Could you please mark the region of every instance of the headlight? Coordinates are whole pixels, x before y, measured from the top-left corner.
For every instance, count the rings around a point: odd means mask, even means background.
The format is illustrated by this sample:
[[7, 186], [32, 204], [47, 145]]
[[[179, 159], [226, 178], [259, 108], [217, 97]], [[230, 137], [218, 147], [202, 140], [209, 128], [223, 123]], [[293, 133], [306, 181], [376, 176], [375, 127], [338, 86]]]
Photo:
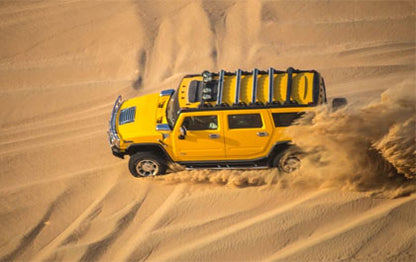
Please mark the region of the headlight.
[[110, 143], [111, 145], [116, 147], [119, 148], [120, 146], [120, 141], [118, 137], [113, 135], [111, 135], [110, 139]]
[[118, 148], [120, 147], [120, 140], [117, 138], [115, 138], [114, 142], [114, 146]]

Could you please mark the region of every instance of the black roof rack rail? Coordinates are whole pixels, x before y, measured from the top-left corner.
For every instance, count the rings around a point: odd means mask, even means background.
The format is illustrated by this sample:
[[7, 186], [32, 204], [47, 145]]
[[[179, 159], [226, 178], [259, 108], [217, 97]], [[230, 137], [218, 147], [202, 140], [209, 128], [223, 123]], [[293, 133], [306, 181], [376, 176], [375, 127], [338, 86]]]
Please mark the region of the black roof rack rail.
[[252, 102], [250, 103], [256, 103], [257, 95], [257, 82], [258, 70], [259, 69], [255, 68], [252, 73], [253, 75], [252, 92]]
[[221, 105], [222, 103], [223, 89], [224, 79], [225, 71], [223, 70], [221, 70], [219, 74], [220, 76], [220, 78], [218, 84], [217, 96], [217, 100], [216, 104], [218, 105]]
[[325, 103], [327, 103], [326, 90], [326, 88], [324, 78], [320, 78], [322, 79], [323, 89], [323, 94], [325, 95], [324, 100]]
[[236, 79], [235, 96], [235, 103], [233, 104], [237, 104], [239, 103], [240, 95], [241, 76], [242, 71], [243, 70], [240, 69], [236, 70]]
[[[290, 100], [292, 84], [292, 75], [294, 71], [296, 71], [294, 68], [290, 67], [287, 70], [287, 78], [288, 76], [287, 83], [287, 88], [286, 99], [285, 103], [288, 104], [290, 104], [291, 101]], [[298, 71], [300, 70], [296, 70]]]
[[274, 92], [274, 68], [270, 67], [268, 72], [269, 76], [269, 94], [268, 103], [272, 103], [273, 102]]

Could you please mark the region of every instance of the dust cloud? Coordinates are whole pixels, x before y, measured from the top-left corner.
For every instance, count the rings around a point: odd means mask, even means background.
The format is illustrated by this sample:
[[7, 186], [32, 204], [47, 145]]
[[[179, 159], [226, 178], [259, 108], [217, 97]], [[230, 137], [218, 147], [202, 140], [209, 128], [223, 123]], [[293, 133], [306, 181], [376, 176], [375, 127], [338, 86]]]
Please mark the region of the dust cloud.
[[156, 177], [153, 179], [164, 181], [171, 184], [182, 183], [182, 182], [196, 184], [205, 184], [225, 186], [241, 188], [251, 186], [255, 186], [274, 185], [282, 175], [275, 169], [249, 170], [220, 170], [198, 169], [196, 170], [182, 171], [180, 172]]
[[398, 87], [389, 89], [381, 94], [381, 98], [368, 104], [355, 103], [335, 112], [328, 108], [321, 108], [299, 120], [298, 124], [287, 129], [293, 140], [306, 154], [302, 162], [300, 173], [304, 180], [324, 186], [334, 186], [344, 189], [358, 191], [363, 191], [392, 196], [406, 195], [416, 191], [415, 178], [416, 171], [415, 130], [416, 96], [411, 85], [404, 84]]

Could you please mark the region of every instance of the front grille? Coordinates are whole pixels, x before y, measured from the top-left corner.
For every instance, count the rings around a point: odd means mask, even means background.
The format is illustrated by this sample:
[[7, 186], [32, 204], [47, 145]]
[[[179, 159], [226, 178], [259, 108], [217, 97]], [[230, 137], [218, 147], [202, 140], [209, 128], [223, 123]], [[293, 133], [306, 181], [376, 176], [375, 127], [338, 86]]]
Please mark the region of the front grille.
[[136, 107], [132, 107], [128, 108], [121, 110], [119, 118], [119, 125], [125, 124], [127, 123], [134, 122], [135, 116]]

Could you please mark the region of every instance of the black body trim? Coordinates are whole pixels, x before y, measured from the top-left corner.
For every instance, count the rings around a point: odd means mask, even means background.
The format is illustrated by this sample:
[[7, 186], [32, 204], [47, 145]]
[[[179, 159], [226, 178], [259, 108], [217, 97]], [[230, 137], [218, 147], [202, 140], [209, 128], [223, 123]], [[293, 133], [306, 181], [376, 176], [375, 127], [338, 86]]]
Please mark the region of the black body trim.
[[222, 160], [214, 161], [216, 160], [210, 161], [179, 161], [176, 163], [192, 168], [239, 168], [239, 167], [243, 168], [256, 167], [267, 167], [268, 165], [268, 157], [264, 157], [259, 159], [253, 160]]
[[[173, 162], [172, 158], [170, 156], [162, 145], [157, 143], [136, 143], [128, 146], [125, 151], [124, 155], [130, 155], [136, 153], [134, 152], [147, 151], [151, 151], [152, 147], [155, 148], [159, 149], [164, 156], [165, 156], [168, 161]], [[135, 150], [133, 149], [137, 147], [137, 148], [148, 149], [146, 150]]]
[[112, 147], [111, 146], [112, 153], [113, 155], [122, 159], [124, 159], [124, 157], [125, 153], [120, 152], [118, 148]]

